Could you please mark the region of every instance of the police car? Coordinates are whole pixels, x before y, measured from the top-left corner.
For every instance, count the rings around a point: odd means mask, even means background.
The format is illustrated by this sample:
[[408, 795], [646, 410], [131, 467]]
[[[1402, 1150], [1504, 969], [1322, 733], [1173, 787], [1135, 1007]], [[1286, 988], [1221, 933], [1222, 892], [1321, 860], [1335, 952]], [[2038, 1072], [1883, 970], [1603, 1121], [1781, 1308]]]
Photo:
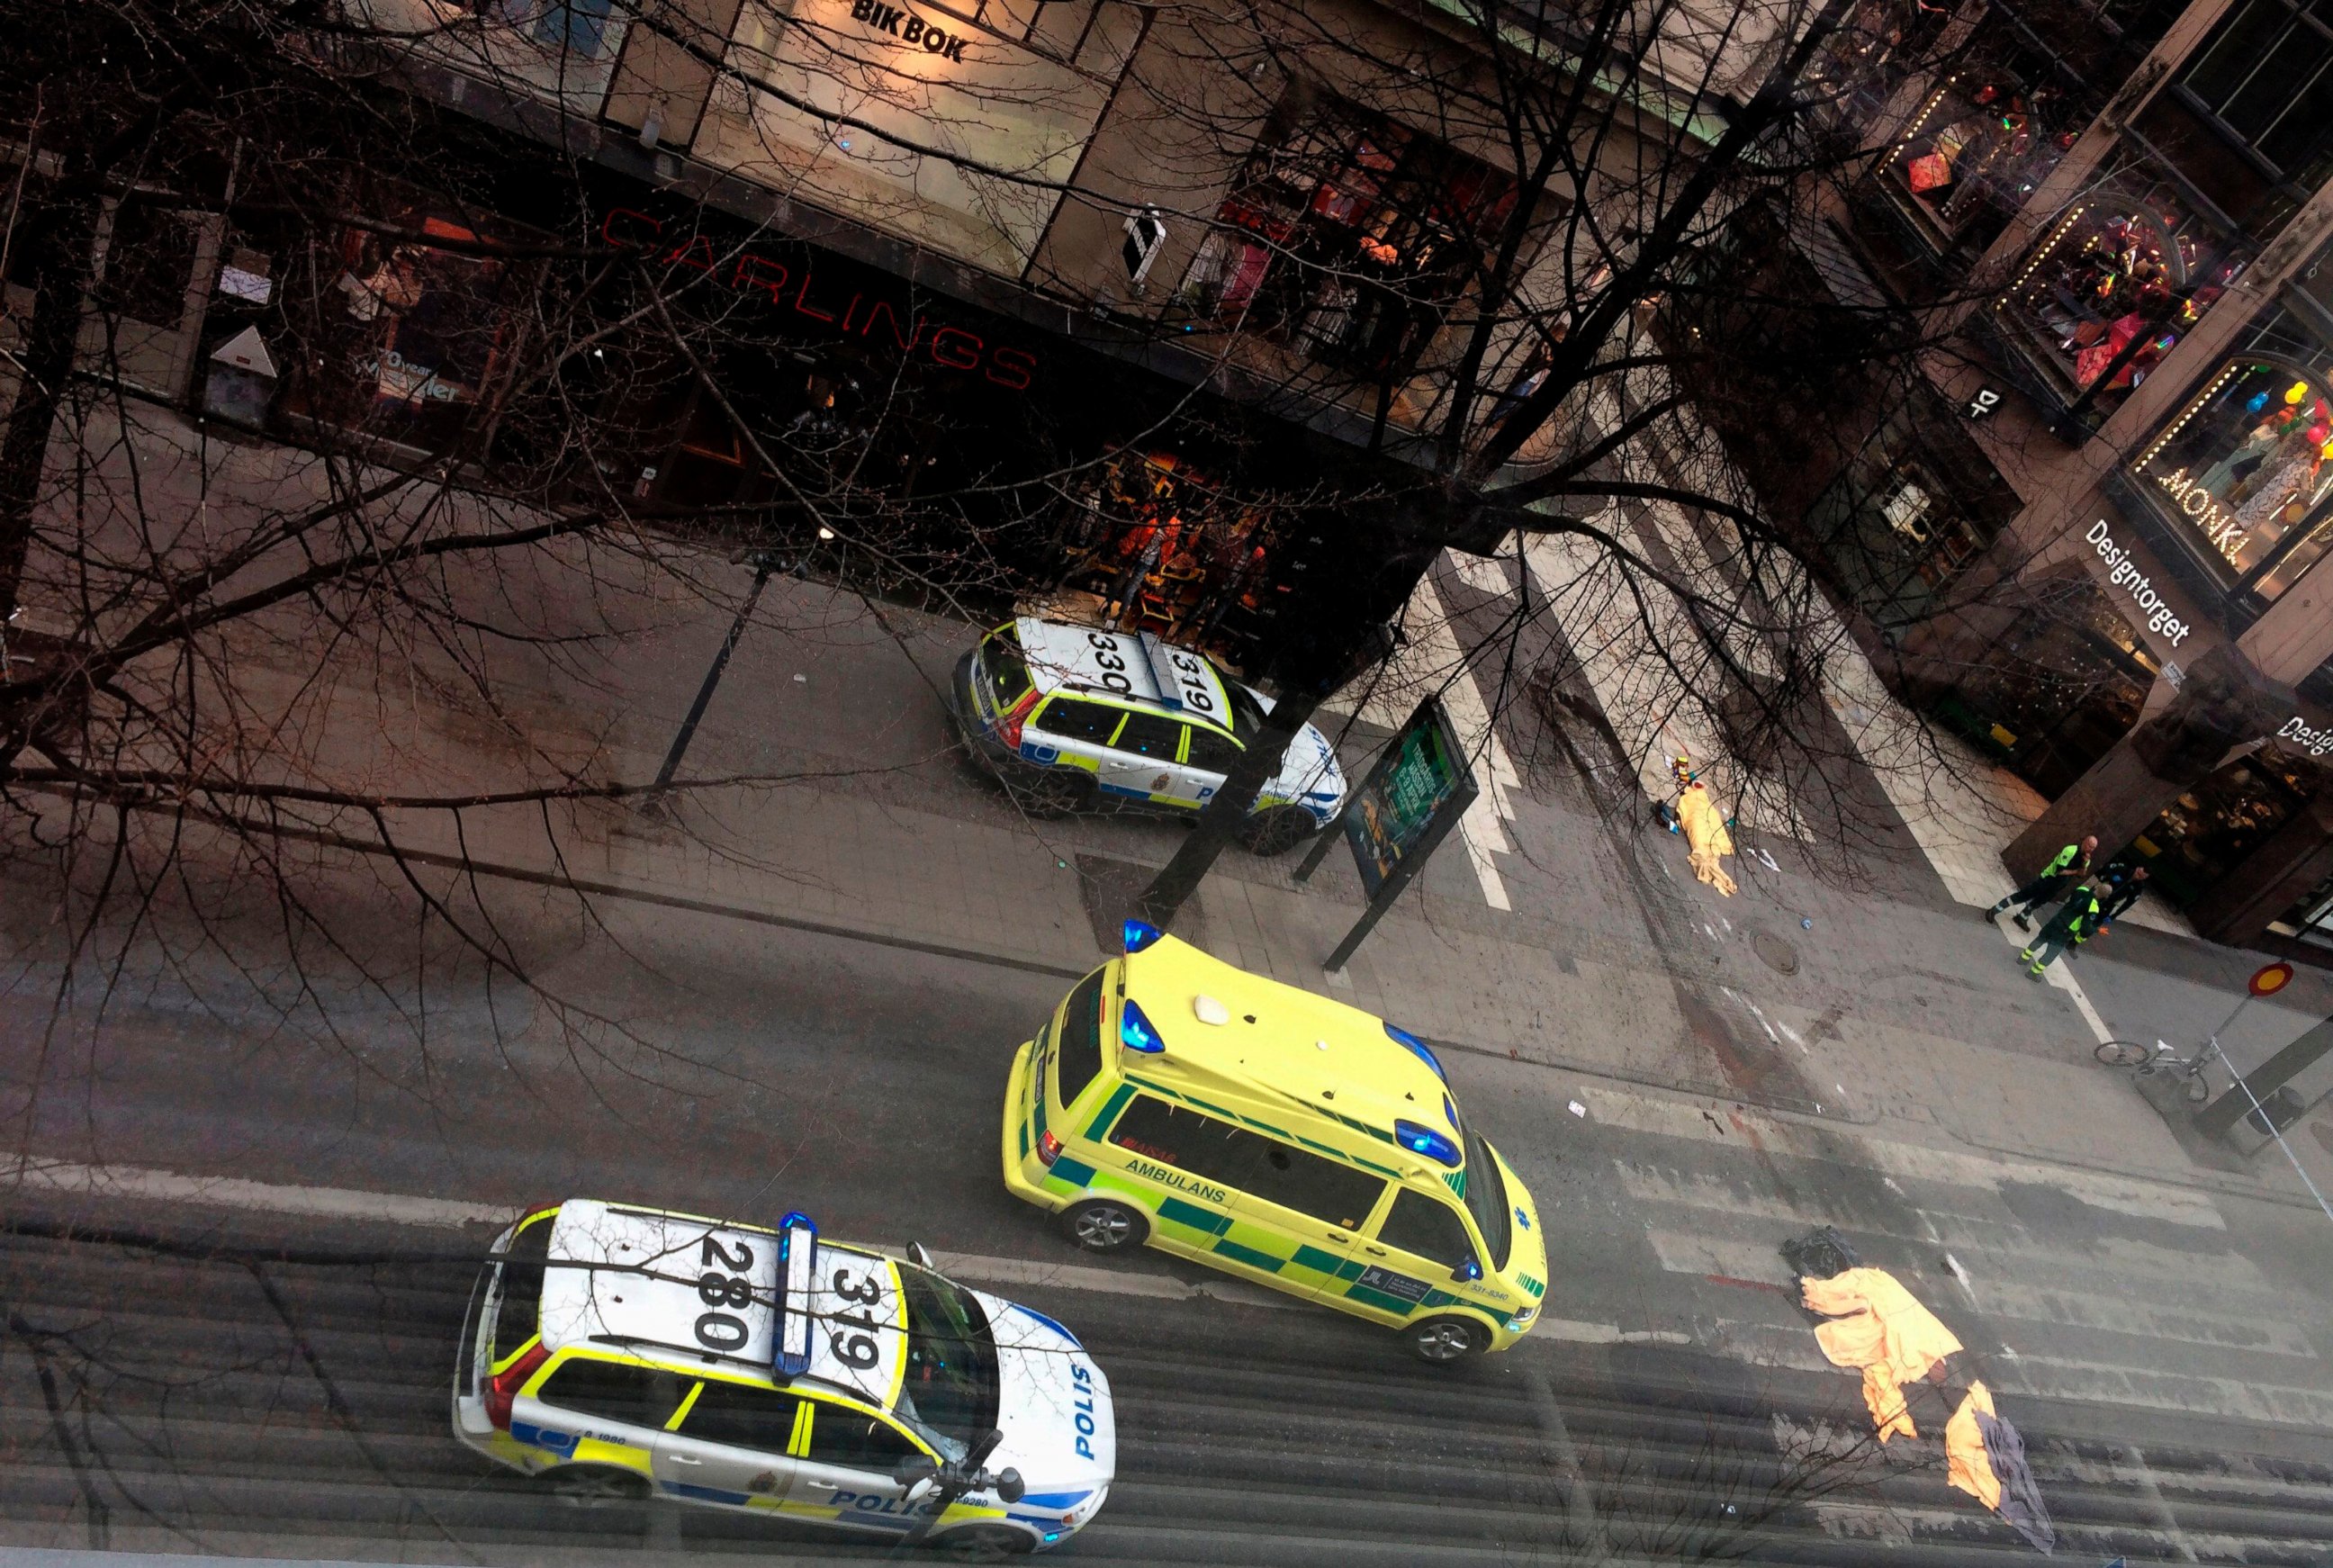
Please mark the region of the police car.
[[[966, 746], [1026, 805], [1042, 811], [1070, 811], [1105, 801], [1179, 812], [1196, 812], [1213, 797], [1270, 708], [1270, 700], [1221, 674], [1205, 655], [1168, 646], [1148, 633], [1117, 632], [1023, 617], [994, 630], [959, 662], [949, 702]], [[1347, 782], [1326, 737], [1309, 724], [1291, 742], [1279, 771], [1260, 793], [1241, 838], [1246, 847], [1261, 854], [1282, 853], [1333, 822], [1346, 801]]]
[[1043, 1550], [1082, 1527], [1102, 1506], [1114, 1474], [1115, 1427], [1108, 1380], [1067, 1328], [1032, 1309], [957, 1285], [927, 1265], [827, 1241], [799, 1214], [773, 1229], [583, 1198], [531, 1211], [497, 1239], [470, 1303], [454, 1387], [453, 1427], [464, 1444], [578, 1502], [663, 1497], [961, 1549]]

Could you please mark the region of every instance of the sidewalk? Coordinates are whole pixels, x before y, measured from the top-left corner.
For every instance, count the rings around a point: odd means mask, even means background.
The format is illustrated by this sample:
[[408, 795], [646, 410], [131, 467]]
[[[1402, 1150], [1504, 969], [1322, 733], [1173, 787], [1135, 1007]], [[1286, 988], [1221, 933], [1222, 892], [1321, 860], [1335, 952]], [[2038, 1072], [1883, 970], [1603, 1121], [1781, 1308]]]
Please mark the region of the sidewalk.
[[[1434, 676], [1463, 728], [1480, 734], [1485, 789], [1465, 825], [1333, 981], [1319, 963], [1362, 909], [1350, 857], [1334, 848], [1310, 886], [1293, 884], [1294, 856], [1271, 862], [1228, 851], [1178, 929], [1231, 962], [1356, 1003], [1455, 1048], [1551, 1070], [1558, 1085], [1594, 1079], [1833, 1129], [1894, 1146], [2083, 1169], [2125, 1180], [2310, 1205], [2303, 1187], [2274, 1155], [2246, 1164], [2194, 1159], [2127, 1082], [2090, 1057], [2107, 1023], [2147, 1038], [2220, 1015], [2246, 957], [2132, 928], [2034, 986], [1969, 908], [2007, 889], [1983, 854], [2020, 822], [2016, 798], [1958, 800], [1930, 779], [1919, 798], [1894, 801], [1936, 897], [1838, 885], [1778, 842], [1774, 864], [1740, 858], [1741, 897], [1723, 900], [1691, 880], [1678, 839], [1611, 831], [1528, 736], [1529, 704], [1491, 701], [1474, 675]], [[1173, 822], [1124, 816], [1028, 822], [955, 758], [938, 693], [973, 629], [782, 578], [771, 582], [689, 752], [682, 780], [749, 774], [772, 782], [677, 795], [677, 828], [622, 804], [468, 809], [461, 816], [388, 813], [413, 848], [517, 875], [1073, 976], [1101, 959], [1081, 872], [1163, 864], [1184, 831]], [[750, 572], [694, 556], [676, 576], [652, 559], [564, 573], [549, 553], [529, 568], [527, 613], [546, 632], [584, 629], [621, 651], [581, 679], [557, 644], [494, 643], [492, 706], [435, 686], [426, 648], [404, 669], [302, 667], [295, 645], [252, 641], [237, 677], [253, 705], [329, 716], [331, 741], [313, 763], [341, 787], [381, 794], [486, 790], [541, 777], [546, 762], [603, 777], [651, 778], [728, 625], [720, 600], [742, 601]], [[1447, 566], [1412, 606], [1413, 650], [1427, 672], [1456, 664], [1467, 609], [1507, 580]], [[2333, 977], [2306, 970], [2290, 994], [2249, 1016], [2231, 1055], [2272, 1049], [2333, 1008]], [[1834, 692], [1834, 706], [1868, 755], [1901, 741], [1875, 678]], [[1354, 770], [1416, 696], [1395, 681], [1337, 728]], [[243, 465], [279, 499], [283, 476], [264, 448], [212, 454], [213, 505]], [[1714, 1017], [1698, 999], [1714, 987], [1738, 1016]], [[492, 609], [514, 582], [469, 585]], [[1879, 787], [1914, 774], [1878, 766]], [[679, 576], [713, 592], [676, 592]], [[2305, 1123], [2295, 1149], [2319, 1147]]]
[[[1481, 854], [1445, 854], [1333, 979], [1319, 967], [1363, 904], [1349, 856], [1334, 849], [1310, 886], [1292, 883], [1294, 863], [1227, 852], [1179, 930], [1230, 962], [1348, 1000], [1465, 1052], [1837, 1127], [1892, 1144], [1993, 1155], [2180, 1187], [2306, 1204], [2289, 1170], [2198, 1164], [2125, 1081], [2094, 1063], [2077, 981], [2033, 986], [1962, 905], [1944, 911], [1837, 889], [1810, 875], [1744, 866], [1741, 898], [1721, 900], [1684, 874], [1682, 847], [1663, 834], [1647, 855], [1699, 916], [1694, 951], [1665, 954], [1631, 909], [1601, 824], [1517, 781], [1482, 798], [1503, 813]], [[463, 833], [474, 857], [524, 875], [1073, 976], [1103, 958], [1081, 885], [1080, 863], [1162, 864], [1184, 830], [1175, 823], [1129, 816], [1027, 822], [953, 755], [935, 689], [972, 633], [954, 623], [888, 611], [896, 640], [824, 587], [774, 582], [696, 737], [682, 776], [801, 770], [807, 782], [681, 798], [674, 827], [616, 805], [570, 813], [554, 844], [533, 808], [466, 813]], [[632, 683], [583, 709], [551, 672], [514, 670], [504, 700], [547, 751], [596, 747], [608, 771], [648, 777], [724, 628], [693, 622], [643, 629], [633, 644]], [[480, 757], [448, 742], [463, 726], [445, 715], [385, 737], [398, 776], [475, 774]], [[1680, 1005], [1679, 963], [1732, 989], [1766, 1030], [1765, 1041], [1739, 1041]], [[2291, 1005], [2255, 1013], [2261, 1038], [2280, 1044], [2308, 1020], [2295, 1007], [2333, 1011], [2333, 982], [2305, 972]], [[461, 849], [444, 818], [399, 821], [410, 843], [451, 858]], [[2224, 955], [2187, 978], [2148, 967], [2155, 984], [2208, 997], [2223, 980]], [[2084, 957], [2079, 980], [2095, 984], [2127, 966], [2118, 950]], [[1349, 765], [1380, 732], [1364, 726], [1346, 736]], [[1489, 899], [1488, 861], [1512, 908]]]

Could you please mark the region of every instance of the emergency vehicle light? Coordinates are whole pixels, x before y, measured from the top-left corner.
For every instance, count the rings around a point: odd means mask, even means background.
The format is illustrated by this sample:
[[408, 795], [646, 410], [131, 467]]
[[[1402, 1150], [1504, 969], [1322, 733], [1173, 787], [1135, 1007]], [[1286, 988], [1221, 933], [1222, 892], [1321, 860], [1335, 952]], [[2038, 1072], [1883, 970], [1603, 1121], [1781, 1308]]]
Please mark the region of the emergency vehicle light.
[[1128, 1048], [1141, 1053], [1162, 1053], [1165, 1048], [1163, 1039], [1135, 1000], [1128, 998], [1122, 1004], [1120, 1031], [1121, 1042]]
[[1130, 956], [1142, 952], [1157, 942], [1165, 935], [1158, 928], [1137, 919], [1128, 919], [1124, 921], [1122, 928], [1122, 951]]
[[1406, 1150], [1432, 1159], [1446, 1166], [1456, 1168], [1462, 1164], [1463, 1157], [1456, 1144], [1442, 1133], [1412, 1121], [1401, 1120], [1395, 1122], [1394, 1132], [1396, 1141]]
[[1387, 1022], [1382, 1025], [1387, 1034], [1417, 1056], [1444, 1082], [1447, 1082], [1446, 1073], [1435, 1055], [1422, 1039]]
[[776, 1371], [786, 1377], [800, 1376], [809, 1370], [811, 1352], [812, 1282], [815, 1276], [816, 1226], [808, 1217], [797, 1211], [787, 1214], [780, 1224], [779, 1254], [778, 1332], [775, 1361]]

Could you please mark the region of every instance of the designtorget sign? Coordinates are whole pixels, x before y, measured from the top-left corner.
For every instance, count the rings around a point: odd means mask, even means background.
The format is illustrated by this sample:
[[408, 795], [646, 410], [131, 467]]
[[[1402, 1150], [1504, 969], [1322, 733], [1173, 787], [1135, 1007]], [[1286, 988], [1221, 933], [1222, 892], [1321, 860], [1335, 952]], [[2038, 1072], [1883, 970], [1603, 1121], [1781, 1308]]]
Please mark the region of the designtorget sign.
[[2148, 630], [2165, 638], [2175, 648], [2181, 644], [2193, 629], [2177, 616], [2135, 563], [2130, 549], [2115, 541], [2104, 518], [2094, 524], [2085, 537], [2099, 558], [2109, 566], [2109, 581], [2123, 592], [2146, 618]]

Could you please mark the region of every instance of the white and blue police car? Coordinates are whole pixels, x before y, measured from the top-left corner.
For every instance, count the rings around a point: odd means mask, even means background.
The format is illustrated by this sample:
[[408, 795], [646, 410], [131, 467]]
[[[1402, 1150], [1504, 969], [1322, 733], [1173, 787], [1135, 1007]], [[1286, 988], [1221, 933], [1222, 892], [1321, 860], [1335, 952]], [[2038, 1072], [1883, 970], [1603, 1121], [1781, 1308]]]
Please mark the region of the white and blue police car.
[[910, 1260], [828, 1241], [800, 1214], [773, 1228], [580, 1198], [529, 1211], [495, 1241], [466, 1315], [451, 1409], [460, 1441], [577, 1503], [663, 1498], [958, 1549], [1025, 1551], [1051, 1547], [1090, 1522], [1104, 1503], [1115, 1472], [1115, 1430], [1109, 1381], [1070, 1331], [1037, 1311], [955, 1284], [916, 1248]]
[[[948, 695], [953, 717], [970, 754], [1002, 779], [1019, 801], [1040, 811], [1064, 812], [1108, 803], [1178, 813], [1196, 813], [1211, 800], [1271, 709], [1271, 700], [1225, 676], [1203, 654], [1166, 644], [1149, 633], [1122, 632], [1023, 617], [993, 630], [959, 661]], [[1325, 736], [1308, 724], [1292, 739], [1274, 776], [1263, 787], [1241, 833], [1243, 845], [1260, 854], [1282, 854], [1332, 822], [1346, 802], [1347, 780]]]

